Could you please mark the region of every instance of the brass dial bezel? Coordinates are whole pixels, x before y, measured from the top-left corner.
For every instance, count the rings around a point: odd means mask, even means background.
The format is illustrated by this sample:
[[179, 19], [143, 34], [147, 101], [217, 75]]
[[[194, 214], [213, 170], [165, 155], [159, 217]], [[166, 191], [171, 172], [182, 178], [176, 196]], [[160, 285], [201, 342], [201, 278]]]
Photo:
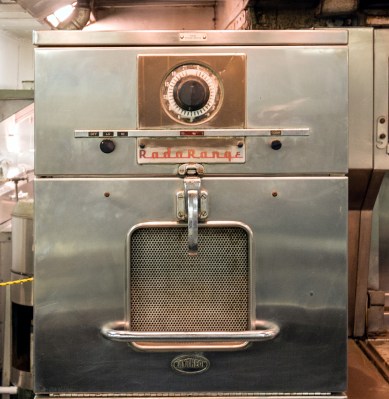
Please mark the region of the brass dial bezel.
[[[201, 124], [210, 120], [219, 112], [223, 99], [223, 89], [221, 81], [217, 73], [208, 66], [197, 62], [187, 62], [175, 66], [167, 73], [162, 82], [160, 92], [161, 105], [165, 113], [173, 120], [178, 123], [191, 126]], [[202, 80], [207, 86], [209, 90], [209, 97], [207, 103], [200, 109], [192, 111], [186, 110], [178, 105], [174, 97], [174, 89], [181, 79], [191, 77]]]

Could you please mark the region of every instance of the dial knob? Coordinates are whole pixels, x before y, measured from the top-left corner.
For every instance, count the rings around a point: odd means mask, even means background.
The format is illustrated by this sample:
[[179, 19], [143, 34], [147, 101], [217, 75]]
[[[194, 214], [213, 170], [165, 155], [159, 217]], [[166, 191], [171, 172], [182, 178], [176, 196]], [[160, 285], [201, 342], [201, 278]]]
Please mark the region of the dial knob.
[[277, 150], [281, 149], [282, 145], [282, 142], [279, 140], [275, 140], [271, 142], [271, 147], [273, 150]]
[[100, 141], [100, 150], [105, 153], [108, 154], [114, 151], [115, 147], [115, 145], [114, 141], [107, 139]]
[[222, 103], [223, 92], [220, 79], [212, 70], [205, 66], [194, 64], [186, 64], [178, 66], [171, 71], [161, 85], [161, 103], [166, 114], [175, 121], [181, 124], [199, 124], [207, 121], [214, 117], [219, 110]]
[[189, 111], [195, 111], [199, 110], [204, 107], [207, 103], [209, 99], [210, 94], [208, 85], [202, 80], [197, 78], [182, 78], [176, 85], [173, 90], [173, 96], [176, 103], [183, 109]]

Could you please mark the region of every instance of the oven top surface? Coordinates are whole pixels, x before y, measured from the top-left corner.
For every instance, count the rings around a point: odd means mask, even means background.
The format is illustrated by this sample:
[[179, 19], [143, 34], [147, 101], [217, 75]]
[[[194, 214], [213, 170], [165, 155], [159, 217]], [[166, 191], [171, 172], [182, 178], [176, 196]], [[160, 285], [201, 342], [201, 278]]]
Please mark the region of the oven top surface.
[[33, 35], [33, 43], [38, 46], [101, 46], [124, 45], [132, 46], [155, 45], [177, 45], [184, 46], [191, 45], [198, 46], [221, 45], [232, 45], [236, 44], [247, 45], [343, 45], [348, 43], [348, 34], [347, 30], [332, 30], [316, 29], [318, 30], [250, 31], [158, 31], [114, 31], [110, 32], [90, 31], [35, 31]]

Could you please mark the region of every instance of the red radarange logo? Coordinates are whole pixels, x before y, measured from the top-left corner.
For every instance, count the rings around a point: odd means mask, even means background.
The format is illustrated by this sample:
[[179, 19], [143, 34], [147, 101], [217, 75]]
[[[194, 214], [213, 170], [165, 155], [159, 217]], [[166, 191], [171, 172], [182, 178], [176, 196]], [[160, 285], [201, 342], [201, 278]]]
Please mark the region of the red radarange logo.
[[140, 149], [138, 153], [138, 159], [141, 163], [142, 160], [157, 160], [170, 161], [180, 160], [195, 160], [198, 162], [204, 161], [215, 160], [213, 161], [221, 160], [225, 162], [233, 162], [237, 160], [245, 160], [241, 152], [242, 151], [237, 151], [221, 150], [223, 151], [216, 150], [212, 150], [196, 149], [190, 148], [177, 150], [168, 148], [163, 151], [157, 151], [154, 149], [149, 151], [146, 149]]

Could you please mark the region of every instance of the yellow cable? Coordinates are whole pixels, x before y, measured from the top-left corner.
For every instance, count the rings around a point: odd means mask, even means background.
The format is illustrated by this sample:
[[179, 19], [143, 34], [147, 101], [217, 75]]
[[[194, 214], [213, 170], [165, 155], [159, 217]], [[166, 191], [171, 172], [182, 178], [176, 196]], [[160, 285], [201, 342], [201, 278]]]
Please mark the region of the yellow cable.
[[11, 281], [5, 282], [0, 282], [0, 286], [5, 286], [17, 284], [22, 284], [26, 282], [31, 282], [35, 279], [31, 277], [32, 278], [28, 278]]

